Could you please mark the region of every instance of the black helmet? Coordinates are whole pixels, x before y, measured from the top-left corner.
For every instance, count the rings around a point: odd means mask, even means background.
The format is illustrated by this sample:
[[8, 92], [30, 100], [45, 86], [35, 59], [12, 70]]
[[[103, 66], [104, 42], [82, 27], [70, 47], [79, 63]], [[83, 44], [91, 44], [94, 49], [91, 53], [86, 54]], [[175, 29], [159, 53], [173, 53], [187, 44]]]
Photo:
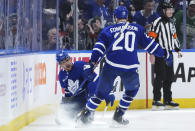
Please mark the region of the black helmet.
[[171, 3], [167, 2], [162, 2], [161, 7], [160, 5], [161, 9], [173, 8], [173, 5]]

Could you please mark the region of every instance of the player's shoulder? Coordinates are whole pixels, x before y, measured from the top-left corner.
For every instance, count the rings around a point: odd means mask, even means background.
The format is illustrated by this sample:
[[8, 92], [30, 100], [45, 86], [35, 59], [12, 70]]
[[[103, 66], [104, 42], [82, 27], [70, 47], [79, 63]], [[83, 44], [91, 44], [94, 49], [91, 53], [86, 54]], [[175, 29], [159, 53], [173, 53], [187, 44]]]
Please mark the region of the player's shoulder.
[[128, 27], [129, 26], [133, 28], [134, 26], [135, 30], [137, 27], [137, 31], [144, 30], [144, 27], [143, 26], [136, 23], [129, 23]]
[[67, 72], [63, 69], [62, 68], [59, 72], [59, 76], [60, 78], [67, 75]]
[[136, 23], [132, 23], [134, 22], [130, 23], [129, 22], [129, 26], [134, 26], [140, 28], [138, 27], [142, 27], [142, 26]]
[[115, 24], [114, 24], [107, 26], [103, 28], [102, 33], [108, 33], [110, 29], [114, 27]]

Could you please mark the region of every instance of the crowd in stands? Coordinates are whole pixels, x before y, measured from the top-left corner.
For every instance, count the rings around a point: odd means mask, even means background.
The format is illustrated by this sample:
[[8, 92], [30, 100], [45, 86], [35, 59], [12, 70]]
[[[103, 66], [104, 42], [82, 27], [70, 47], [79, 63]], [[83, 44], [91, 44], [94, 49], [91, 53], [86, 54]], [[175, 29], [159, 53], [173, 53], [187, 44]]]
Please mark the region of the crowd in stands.
[[[98, 35], [104, 27], [108, 26], [114, 22], [113, 15], [114, 4], [114, 0], [78, 0], [79, 16], [78, 28], [79, 32], [78, 39], [78, 49], [81, 50], [90, 50], [94, 47], [93, 46], [97, 39]], [[144, 26], [146, 33], [149, 31], [151, 26], [152, 22], [160, 16], [160, 9], [159, 4], [164, 0], [118, 0], [118, 5], [122, 5], [126, 6], [129, 11], [129, 21], [132, 22], [139, 24], [143, 26]], [[61, 0], [60, 3], [59, 17], [60, 17], [60, 34], [62, 48], [72, 49], [76, 49], [75, 48], [72, 38], [73, 40], [73, 32], [69, 30], [71, 29], [73, 25], [73, 4], [74, 0]], [[170, 0], [170, 1], [173, 5], [175, 9], [175, 13], [173, 14], [177, 15], [177, 13], [181, 12], [183, 7], [183, 0]], [[191, 48], [195, 47], [195, 42], [194, 44], [193, 42], [194, 46], [187, 46], [187, 48]], [[181, 39], [182, 34], [178, 32], [179, 36]], [[188, 5], [190, 1], [191, 0], [187, 1], [186, 5], [189, 6]], [[195, 30], [193, 26], [191, 30]], [[181, 25], [181, 22], [177, 23]], [[176, 18], [174, 17], [176, 22]], [[194, 18], [194, 13], [193, 16]]]
[[[133, 22], [144, 26], [146, 34], [150, 29], [152, 22], [160, 16], [160, 9], [159, 5], [163, 0], [78, 0], [78, 50], [91, 50], [95, 42], [97, 41], [98, 35], [102, 30], [105, 27], [114, 23], [113, 12], [114, 8], [118, 5], [122, 5], [126, 6], [129, 11], [129, 16], [128, 18], [129, 22]], [[57, 20], [59, 21], [59, 39], [58, 44], [61, 49], [75, 50], [76, 48], [74, 41], [74, 4], [75, 0], [59, 0], [59, 11], [57, 15], [56, 6], [56, 0], [43, 0], [42, 21], [42, 50], [51, 50], [56, 49], [56, 46]], [[186, 36], [187, 38], [186, 48], [195, 48], [195, 4], [189, 5], [190, 1], [195, 1], [193, 0], [186, 0], [187, 10], [186, 18], [187, 18]], [[183, 0], [164, 0], [165, 1], [169, 1], [174, 5], [175, 11], [173, 21], [175, 22], [177, 29], [177, 33], [181, 43], [183, 42], [182, 38], [183, 28]], [[5, 25], [3, 25], [2, 16], [0, 19], [0, 50], [6, 47], [2, 44], [4, 31]], [[13, 34], [13, 39], [15, 39], [15, 35], [17, 30], [16, 28], [15, 30], [16, 24], [11, 31], [12, 36]], [[17, 21], [17, 17], [13, 17], [12, 22], [13, 20]], [[34, 14], [29, 14], [29, 18]], [[14, 7], [13, 10], [9, 10], [14, 12], [15, 9]], [[15, 45], [14, 41], [12, 46], [16, 46]], [[24, 33], [24, 37], [28, 33]]]

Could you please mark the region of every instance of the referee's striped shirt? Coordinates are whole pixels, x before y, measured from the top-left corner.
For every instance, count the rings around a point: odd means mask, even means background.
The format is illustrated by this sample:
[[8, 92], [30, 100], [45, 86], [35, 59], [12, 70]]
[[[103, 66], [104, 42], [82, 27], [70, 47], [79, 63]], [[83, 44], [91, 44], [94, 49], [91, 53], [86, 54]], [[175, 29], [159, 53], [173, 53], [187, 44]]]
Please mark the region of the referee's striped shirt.
[[163, 19], [164, 18], [160, 17], [158, 18], [154, 21], [152, 25], [151, 30], [148, 34], [149, 36], [154, 38], [156, 42], [160, 44], [162, 48], [168, 50], [172, 51], [174, 48], [176, 51], [180, 50], [179, 47], [180, 47], [180, 43], [177, 37], [176, 30], [175, 26], [173, 22], [163, 20]]

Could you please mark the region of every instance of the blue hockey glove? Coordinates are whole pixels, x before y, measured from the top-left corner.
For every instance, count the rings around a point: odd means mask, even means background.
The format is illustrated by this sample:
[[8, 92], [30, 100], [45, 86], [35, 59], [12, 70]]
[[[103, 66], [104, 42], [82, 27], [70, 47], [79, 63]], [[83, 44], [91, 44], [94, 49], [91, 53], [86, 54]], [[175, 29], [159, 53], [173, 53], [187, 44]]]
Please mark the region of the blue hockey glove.
[[85, 78], [88, 78], [86, 79], [91, 80], [93, 77], [94, 66], [91, 62], [84, 65], [84, 74]]
[[174, 55], [170, 54], [170, 57], [166, 59], [166, 62], [168, 66], [172, 66], [173, 64], [173, 56]]
[[166, 52], [165, 55], [164, 59], [165, 59], [167, 66], [172, 66], [173, 64], [173, 54], [171, 53], [167, 53], [167, 51], [164, 52]]
[[115, 99], [115, 97], [114, 93], [110, 93], [106, 99], [105, 99], [107, 107], [109, 104], [110, 102], [111, 108], [113, 106]]

